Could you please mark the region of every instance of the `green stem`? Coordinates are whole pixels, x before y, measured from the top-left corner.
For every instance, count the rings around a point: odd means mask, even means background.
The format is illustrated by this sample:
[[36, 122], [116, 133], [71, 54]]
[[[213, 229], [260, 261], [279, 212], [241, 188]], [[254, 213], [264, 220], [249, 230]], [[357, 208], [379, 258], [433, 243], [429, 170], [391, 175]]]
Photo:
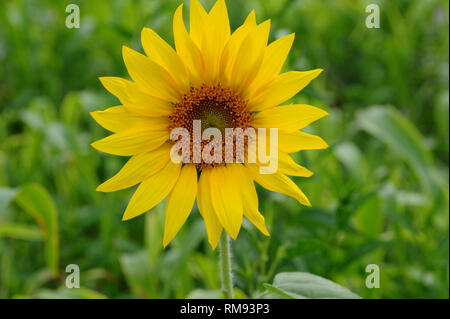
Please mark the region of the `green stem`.
[[230, 239], [224, 230], [221, 236], [220, 243], [220, 264], [222, 287], [222, 291], [224, 299], [233, 299], [234, 297], [232, 278], [231, 259]]

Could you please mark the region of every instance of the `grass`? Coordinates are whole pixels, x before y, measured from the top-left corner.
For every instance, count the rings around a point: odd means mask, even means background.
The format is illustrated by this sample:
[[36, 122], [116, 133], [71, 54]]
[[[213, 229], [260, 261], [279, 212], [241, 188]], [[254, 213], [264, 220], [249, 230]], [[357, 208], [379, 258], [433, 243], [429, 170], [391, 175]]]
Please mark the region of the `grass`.
[[[237, 240], [232, 243], [237, 297], [255, 298], [265, 290], [263, 283], [272, 283], [276, 273], [298, 271], [309, 272], [332, 280], [365, 298], [449, 298], [449, 86], [448, 63], [449, 56], [448, 1], [373, 1], [381, 7], [381, 29], [367, 29], [364, 23], [368, 1], [256, 0], [246, 1], [228, 0], [231, 26], [235, 29], [252, 9], [256, 10], [258, 22], [271, 18], [271, 40], [294, 31], [297, 37], [284, 69], [304, 70], [322, 67], [325, 71], [292, 101], [324, 107], [331, 115], [312, 125], [309, 131], [323, 136], [331, 147], [323, 151], [305, 151], [297, 154], [296, 160], [316, 173], [311, 179], [294, 179], [312, 201], [312, 208], [307, 208], [284, 196], [259, 189], [260, 209], [266, 218], [271, 237], [267, 239], [246, 221]], [[127, 76], [121, 55], [122, 44], [140, 50], [140, 31], [145, 26], [152, 28], [173, 44], [171, 18], [180, 1], [71, 1], [80, 5], [81, 29], [67, 29], [64, 24], [66, 17], [64, 1], [0, 1], [0, 297], [164, 298], [219, 296], [218, 255], [208, 245], [203, 222], [195, 208], [184, 227], [167, 249], [162, 249], [163, 205], [129, 222], [121, 222], [121, 216], [134, 189], [104, 194], [94, 191], [97, 185], [114, 174], [127, 159], [100, 154], [88, 145], [107, 134], [89, 115], [90, 111], [104, 109], [118, 102], [99, 85], [98, 76]], [[81, 289], [74, 291], [63, 289], [68, 264], [78, 264], [81, 270]], [[366, 267], [377, 263], [381, 273], [380, 289], [369, 289], [365, 287]], [[204, 1], [209, 9], [213, 1]]]

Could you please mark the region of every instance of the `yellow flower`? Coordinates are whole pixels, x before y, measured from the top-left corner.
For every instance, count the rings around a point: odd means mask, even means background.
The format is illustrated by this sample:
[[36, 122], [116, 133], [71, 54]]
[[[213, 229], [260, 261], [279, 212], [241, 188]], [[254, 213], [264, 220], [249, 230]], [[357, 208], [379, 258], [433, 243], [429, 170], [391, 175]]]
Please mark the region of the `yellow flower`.
[[[327, 148], [327, 144], [319, 137], [299, 131], [328, 113], [321, 109], [305, 104], [280, 105], [295, 95], [323, 70], [280, 72], [294, 39], [293, 33], [268, 44], [270, 20], [257, 24], [253, 10], [243, 24], [231, 34], [225, 0], [218, 0], [208, 14], [197, 0], [191, 0], [189, 34], [186, 30], [182, 15], [182, 4], [175, 12], [173, 23], [175, 50], [149, 28], [143, 28], [141, 40], [146, 56], [123, 46], [123, 58], [132, 81], [116, 77], [104, 77], [100, 79], [105, 88], [120, 100], [121, 105], [91, 113], [95, 120], [113, 134], [92, 144], [97, 150], [115, 155], [132, 156], [118, 173], [98, 187], [97, 191], [112, 192], [139, 184], [124, 213], [123, 220], [131, 219], [149, 210], [166, 198], [165, 215], [164, 247], [172, 240], [186, 220], [196, 200], [200, 212], [205, 222], [209, 242], [214, 250], [224, 229], [234, 240], [238, 236], [244, 215], [264, 234], [269, 236], [263, 217], [259, 212], [254, 180], [268, 190], [285, 194], [294, 198], [304, 205], [310, 205], [306, 196], [287, 175], [309, 177], [313, 173], [294, 162], [289, 154], [302, 150]], [[172, 128], [181, 127], [192, 133], [192, 120], [202, 120], [202, 129], [211, 126], [222, 130], [226, 128], [278, 128], [278, 170], [272, 174], [261, 174], [259, 167], [263, 163], [207, 163], [202, 159], [200, 163], [175, 163], [170, 156], [173, 143], [169, 138]], [[205, 142], [196, 145], [204, 150]]]

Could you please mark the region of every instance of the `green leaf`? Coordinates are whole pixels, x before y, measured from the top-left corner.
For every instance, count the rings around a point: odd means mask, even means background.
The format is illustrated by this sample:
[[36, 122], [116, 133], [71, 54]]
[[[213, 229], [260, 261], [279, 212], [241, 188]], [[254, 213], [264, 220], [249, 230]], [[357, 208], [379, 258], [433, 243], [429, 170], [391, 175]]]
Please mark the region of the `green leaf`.
[[385, 106], [373, 106], [358, 113], [357, 118], [359, 124], [361, 128], [388, 145], [394, 153], [410, 164], [422, 182], [424, 186], [433, 191], [436, 185], [430, 174], [430, 168], [433, 164], [431, 152], [426, 148], [423, 137], [415, 126], [405, 117], [393, 107]]
[[[70, 289], [65, 287], [61, 287], [55, 290], [45, 289], [41, 289], [31, 296], [31, 298], [44, 299], [106, 299], [106, 296], [94, 290], [82, 287], [78, 288], [74, 288]], [[20, 297], [27, 298], [26, 296], [22, 296]]]
[[149, 258], [146, 251], [140, 251], [136, 253], [125, 254], [120, 257], [120, 262], [121, 266], [126, 278], [127, 283], [135, 295], [141, 298], [149, 298], [154, 297], [151, 289], [153, 285], [154, 281], [151, 274], [149, 270], [150, 268]]
[[50, 270], [47, 267], [40, 269], [28, 275], [28, 276], [24, 284], [22, 291], [23, 294], [30, 295], [31, 295], [42, 288], [40, 287], [42, 287], [48, 283], [53, 280], [53, 276]]
[[186, 298], [187, 299], [220, 299], [222, 296], [222, 292], [219, 290], [212, 290], [198, 289], [194, 289], [194, 290], [190, 292]]
[[444, 150], [448, 159], [449, 151], [449, 91], [447, 90], [438, 95], [436, 99], [435, 106], [433, 109], [433, 113], [436, 126], [440, 138], [438, 147]]
[[343, 164], [350, 174], [356, 177], [358, 181], [362, 181], [363, 167], [363, 160], [361, 152], [355, 144], [351, 142], [344, 142], [337, 145], [332, 149], [338, 159]]
[[18, 191], [17, 189], [5, 187], [0, 187], [0, 212], [2, 212], [9, 204], [14, 198], [16, 195]]
[[267, 290], [267, 292], [269, 292], [283, 298], [284, 299], [305, 299], [305, 297], [301, 296], [291, 292], [286, 291], [282, 289], [276, 287], [272, 285], [265, 283], [264, 286]]
[[268, 284], [264, 285], [270, 294], [265, 297], [268, 298], [273, 298], [277, 296], [290, 299], [316, 298], [327, 299], [335, 298], [350, 299], [358, 299], [360, 297], [349, 290], [325, 278], [308, 273], [302, 272], [286, 272], [277, 274], [272, 285]]
[[44, 235], [46, 246], [46, 262], [55, 277], [59, 274], [59, 246], [58, 223], [58, 213], [55, 204], [47, 191], [43, 187], [38, 184], [31, 183], [23, 186], [15, 197], [16, 202], [23, 210], [31, 215], [38, 223]]
[[0, 225], [0, 238], [5, 237], [16, 239], [28, 240], [35, 241], [39, 241], [43, 240], [43, 234], [40, 228], [33, 226], [24, 225], [20, 224], [4, 223]]
[[376, 195], [367, 199], [357, 210], [355, 214], [355, 221], [357, 226], [362, 232], [371, 237], [376, 238], [379, 236], [382, 231], [383, 223], [383, 217], [380, 199]]
[[65, 96], [61, 105], [61, 118], [65, 125], [69, 127], [75, 127], [79, 123], [82, 116], [83, 109], [80, 102], [79, 94], [75, 92], [70, 92]]
[[[219, 299], [223, 298], [223, 294], [221, 290], [216, 290], [198, 289], [194, 289], [187, 295], [186, 299]], [[240, 289], [236, 287], [232, 290], [234, 291], [235, 299], [248, 299], [248, 296]]]
[[288, 246], [286, 253], [287, 253], [287, 257], [294, 258], [302, 255], [324, 251], [327, 247], [327, 245], [323, 242], [315, 238], [299, 238], [295, 243], [295, 245]]

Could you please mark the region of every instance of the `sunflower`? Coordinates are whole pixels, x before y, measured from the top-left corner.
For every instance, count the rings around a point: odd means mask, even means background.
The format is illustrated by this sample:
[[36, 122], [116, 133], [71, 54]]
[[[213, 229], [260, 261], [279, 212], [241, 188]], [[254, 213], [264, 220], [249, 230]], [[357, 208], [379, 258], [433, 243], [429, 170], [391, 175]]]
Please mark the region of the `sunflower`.
[[[302, 104], [279, 105], [295, 95], [320, 74], [322, 70], [280, 72], [294, 40], [294, 34], [289, 34], [268, 44], [270, 20], [257, 24], [253, 10], [242, 25], [231, 34], [225, 0], [218, 0], [208, 14], [197, 0], [191, 0], [189, 33], [187, 32], [182, 15], [183, 4], [179, 6], [174, 15], [173, 26], [175, 50], [152, 30], [148, 28], [142, 29], [141, 39], [145, 55], [123, 46], [123, 58], [132, 81], [116, 77], [100, 77], [104, 87], [119, 99], [121, 105], [91, 113], [94, 119], [113, 134], [91, 144], [97, 150], [114, 155], [131, 157], [117, 174], [97, 187], [98, 191], [113, 192], [139, 184], [124, 213], [123, 220], [128, 220], [146, 212], [165, 199], [165, 225], [163, 245], [167, 245], [175, 236], [187, 219], [196, 201], [205, 224], [209, 242], [214, 250], [224, 229], [234, 240], [238, 236], [244, 215], [265, 235], [269, 236], [263, 216], [259, 211], [255, 181], [266, 189], [293, 197], [303, 205], [310, 206], [309, 199], [287, 175], [305, 177], [311, 176], [312, 172], [294, 162], [289, 154], [302, 150], [327, 148], [327, 144], [319, 137], [299, 131], [312, 122], [326, 116], [326, 112], [313, 106]], [[171, 151], [174, 141], [170, 139], [171, 130], [180, 127], [192, 133], [194, 120], [201, 120], [202, 130], [207, 127], [223, 128], [278, 128], [278, 170], [271, 174], [261, 174], [260, 162], [208, 163], [202, 159], [198, 163], [171, 161]], [[190, 147], [204, 149], [205, 143], [196, 144], [191, 142]]]

